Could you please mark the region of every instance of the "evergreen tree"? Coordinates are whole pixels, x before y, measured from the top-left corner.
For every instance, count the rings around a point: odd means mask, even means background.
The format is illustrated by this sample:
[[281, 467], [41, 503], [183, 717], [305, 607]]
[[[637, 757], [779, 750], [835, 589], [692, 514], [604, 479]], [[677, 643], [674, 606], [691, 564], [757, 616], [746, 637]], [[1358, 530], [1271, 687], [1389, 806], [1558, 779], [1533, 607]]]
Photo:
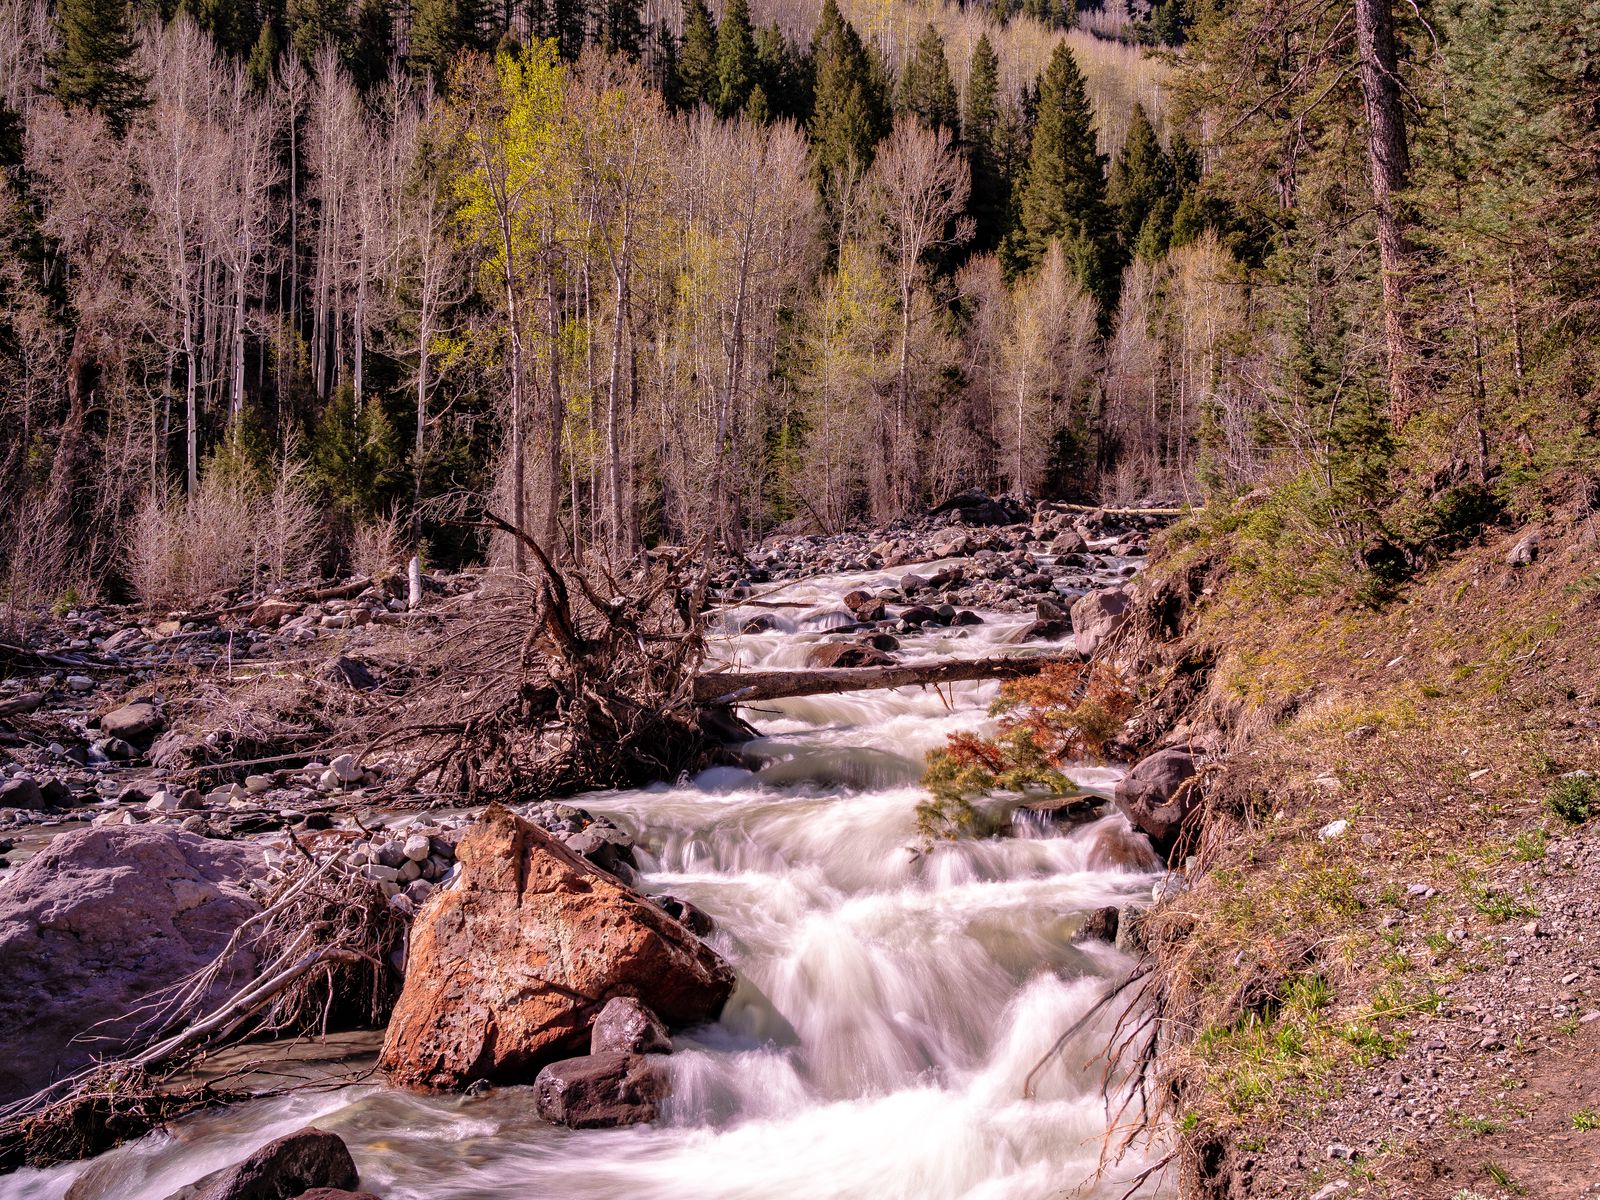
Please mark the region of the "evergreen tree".
[[747, 0], [729, 0], [717, 34], [715, 63], [716, 67], [715, 108], [719, 116], [728, 117], [744, 109], [757, 82], [757, 53]]
[[136, 112], [148, 103], [144, 90], [147, 80], [132, 66], [136, 42], [129, 25], [127, 0], [59, 0], [55, 19], [60, 47], [51, 60], [54, 92], [64, 106], [85, 108], [100, 113], [119, 138]]
[[313, 63], [318, 51], [325, 45], [332, 45], [348, 56], [352, 38], [352, 22], [347, 0], [288, 0], [286, 15], [290, 41], [296, 51], [307, 64]]
[[993, 140], [999, 115], [999, 67], [998, 58], [986, 33], [981, 34], [973, 49], [969, 62], [969, 72], [963, 119], [966, 136], [973, 145], [993, 149]]
[[395, 56], [395, 35], [393, 15], [387, 0], [360, 0], [356, 14], [354, 36], [347, 54], [347, 61], [354, 80], [361, 89], [371, 88], [386, 79]]
[[681, 107], [678, 50], [678, 40], [665, 20], [657, 21], [655, 29], [655, 53], [652, 57], [651, 78], [660, 91], [667, 106], [675, 109]]
[[1028, 270], [1040, 260], [1052, 240], [1059, 239], [1084, 289], [1099, 298], [1103, 312], [1109, 312], [1116, 290], [1115, 219], [1105, 199], [1104, 157], [1097, 149], [1092, 110], [1083, 78], [1071, 51], [1064, 42], [1058, 44], [1041, 81], [1027, 167], [1019, 198], [1019, 227], [1011, 233], [1008, 260], [1013, 270]]
[[645, 35], [641, 0], [603, 0], [600, 9], [600, 21], [599, 38], [601, 47], [606, 53], [623, 56], [636, 62], [641, 54]]
[[1154, 129], [1142, 105], [1136, 104], [1126, 141], [1112, 168], [1107, 197], [1117, 216], [1118, 230], [1124, 246], [1137, 249], [1141, 257], [1154, 259], [1164, 253], [1170, 239], [1172, 219], [1177, 203], [1176, 175], [1172, 161], [1162, 149]]
[[812, 52], [815, 76], [813, 107], [809, 128], [815, 159], [825, 196], [832, 185], [854, 171], [864, 171], [870, 165], [877, 144], [889, 131], [892, 119], [882, 68], [840, 11], [835, 0], [825, 0], [813, 41]]
[[970, 58], [963, 120], [971, 174], [971, 186], [968, 211], [974, 222], [974, 235], [969, 245], [973, 253], [989, 252], [997, 248], [1007, 231], [1011, 192], [1009, 175], [1003, 168], [999, 138], [1001, 118], [998, 59], [986, 34], [980, 35]]
[[175, 12], [188, 16], [198, 28], [208, 33], [218, 48], [228, 55], [242, 55], [250, 49], [258, 35], [251, 8], [234, 0], [180, 0]]
[[276, 23], [269, 19], [263, 23], [247, 62], [247, 69], [252, 85], [259, 91], [265, 91], [276, 70], [281, 44]]
[[482, 47], [481, 12], [470, 0], [413, 0], [411, 37], [408, 63], [414, 71], [430, 73], [435, 80], [443, 81], [447, 76], [450, 64], [458, 53], [464, 50]]
[[761, 28], [756, 34], [757, 76], [770, 119], [785, 118], [803, 123], [808, 119], [811, 107], [809, 70], [803, 55], [798, 54], [777, 25]]
[[930, 23], [925, 25], [900, 77], [896, 108], [902, 113], [915, 115], [930, 128], [947, 130], [954, 139], [960, 137], [960, 118], [958, 98], [949, 67], [942, 38]]
[[705, 0], [684, 0], [683, 36], [677, 59], [676, 98], [680, 107], [687, 108], [713, 101], [717, 75], [717, 53], [718, 31]]

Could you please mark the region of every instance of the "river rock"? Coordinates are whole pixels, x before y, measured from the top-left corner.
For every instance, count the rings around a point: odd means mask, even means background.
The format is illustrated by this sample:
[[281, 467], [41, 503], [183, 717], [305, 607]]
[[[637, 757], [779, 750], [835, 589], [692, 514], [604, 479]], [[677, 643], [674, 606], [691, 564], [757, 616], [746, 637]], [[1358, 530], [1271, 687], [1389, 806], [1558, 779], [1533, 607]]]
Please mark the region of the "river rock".
[[1087, 593], [1073, 604], [1070, 613], [1076, 649], [1085, 658], [1093, 657], [1108, 638], [1126, 622], [1131, 612], [1131, 595], [1127, 587], [1114, 587]]
[[607, 1128], [654, 1121], [658, 1104], [666, 1092], [664, 1073], [647, 1055], [607, 1052], [553, 1062], [540, 1071], [535, 1083], [536, 1109], [543, 1120], [573, 1128]]
[[666, 1028], [653, 1012], [631, 997], [618, 996], [610, 1000], [601, 1011], [591, 1030], [590, 1055], [618, 1052], [631, 1054], [670, 1053], [672, 1044]]
[[808, 663], [811, 667], [824, 669], [839, 668], [852, 668], [894, 665], [895, 661], [891, 656], [871, 646], [846, 642], [823, 642], [814, 647], [808, 655]]
[[[0, 1103], [15, 1099], [87, 1065], [133, 1027], [126, 1015], [139, 1001], [201, 969], [223, 950], [232, 932], [258, 908], [238, 882], [253, 868], [260, 851], [238, 844], [213, 841], [163, 825], [90, 827], [63, 834], [17, 870], [0, 895], [0, 962], [5, 964], [6, 987], [0, 991], [0, 1044], [28, 1050], [0, 1057]], [[241, 953], [215, 987], [217, 1000], [243, 982], [254, 963]], [[101, 1022], [96, 1041], [75, 1043], [71, 1040]]]
[[1193, 755], [1182, 749], [1164, 749], [1143, 759], [1115, 787], [1113, 797], [1118, 808], [1133, 826], [1147, 834], [1162, 853], [1168, 852], [1175, 841], [1181, 826], [1198, 797], [1197, 790], [1183, 786], [1197, 771]]
[[613, 996], [633, 996], [649, 1006], [671, 1028], [715, 1019], [732, 990], [735, 975], [726, 963], [679, 922], [610, 875], [577, 856], [544, 830], [495, 804], [462, 839], [456, 851], [461, 871], [454, 886], [436, 895], [414, 925], [406, 983], [388, 1028], [381, 1062], [400, 1084], [456, 1089], [472, 1081], [525, 1082], [542, 1066], [584, 1047], [593, 1021]]
[[1114, 944], [1116, 942], [1120, 917], [1119, 909], [1115, 906], [1108, 906], [1091, 911], [1087, 914], [1074, 939], [1076, 941], [1095, 940]]
[[164, 719], [160, 711], [155, 705], [145, 702], [136, 702], [122, 706], [104, 715], [99, 720], [100, 729], [107, 737], [123, 739], [132, 742], [138, 742], [157, 734], [164, 728]]
[[1116, 870], [1137, 873], [1148, 873], [1162, 869], [1162, 860], [1147, 835], [1131, 827], [1125, 819], [1118, 817], [1107, 821], [1094, 830], [1085, 863], [1090, 870], [1099, 871]]
[[35, 780], [27, 776], [18, 776], [0, 783], [0, 808], [10, 808], [34, 810], [44, 809], [47, 805], [42, 790]]
[[380, 1200], [374, 1194], [363, 1191], [359, 1192], [332, 1188], [315, 1188], [299, 1194], [294, 1200]]
[[195, 1200], [277, 1200], [302, 1196], [312, 1189], [333, 1189], [338, 1194], [348, 1194], [359, 1186], [357, 1169], [346, 1145], [336, 1134], [313, 1127], [307, 1127], [265, 1144], [207, 1185]]

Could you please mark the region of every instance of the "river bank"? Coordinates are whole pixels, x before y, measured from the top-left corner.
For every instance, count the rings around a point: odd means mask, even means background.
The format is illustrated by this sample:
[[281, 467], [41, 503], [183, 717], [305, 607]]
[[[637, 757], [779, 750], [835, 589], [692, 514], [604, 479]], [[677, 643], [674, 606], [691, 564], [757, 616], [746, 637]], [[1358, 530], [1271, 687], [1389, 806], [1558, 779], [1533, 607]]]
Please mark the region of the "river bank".
[[1162, 907], [1149, 925], [1168, 1027], [1161, 1077], [1173, 1090], [1167, 1116], [1182, 1133], [1183, 1194], [1198, 1197], [1400, 1197], [1432, 1200], [1527, 1195], [1572, 1200], [1594, 1196], [1599, 1100], [1589, 1067], [1600, 1040], [1600, 974], [1595, 970], [1597, 769], [1600, 765], [1600, 643], [1596, 643], [1597, 518], [1584, 502], [1553, 511], [1539, 527], [1497, 530], [1422, 572], [1385, 604], [1276, 588], [1255, 569], [1239, 513], [1211, 513], [1156, 548], [1137, 656], [1153, 698], [1139, 719], [1220, 751], [1222, 767], [1210, 777], [1192, 887]]

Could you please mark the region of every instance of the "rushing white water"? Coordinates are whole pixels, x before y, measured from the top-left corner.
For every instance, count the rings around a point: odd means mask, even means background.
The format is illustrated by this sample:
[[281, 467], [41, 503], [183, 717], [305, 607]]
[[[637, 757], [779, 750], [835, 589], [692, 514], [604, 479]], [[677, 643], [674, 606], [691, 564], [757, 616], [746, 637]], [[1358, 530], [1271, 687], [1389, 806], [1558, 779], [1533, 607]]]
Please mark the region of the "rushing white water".
[[[528, 1088], [502, 1088], [480, 1098], [426, 1097], [369, 1085], [269, 1100], [201, 1115], [89, 1164], [0, 1178], [0, 1200], [56, 1200], [83, 1173], [74, 1197], [156, 1200], [310, 1120], [346, 1138], [368, 1188], [389, 1200], [996, 1200], [1120, 1196], [1145, 1164], [1133, 1154], [1098, 1176], [1106, 1122], [1099, 1053], [1111, 1028], [1103, 1016], [1035, 1075], [1032, 1099], [1024, 1099], [1026, 1080], [1063, 1031], [1085, 1014], [1129, 961], [1106, 944], [1070, 941], [1086, 910], [1149, 894], [1149, 876], [1088, 869], [1089, 847], [1115, 816], [1069, 832], [1019, 821], [1011, 838], [953, 843], [917, 856], [914, 816], [923, 756], [954, 730], [981, 727], [994, 685], [962, 684], [936, 692], [907, 690], [785, 701], [750, 716], [768, 735], [751, 748], [766, 763], [758, 769], [720, 768], [674, 786], [580, 798], [637, 833], [644, 887], [690, 899], [717, 922], [712, 941], [738, 968], [741, 982], [719, 1025], [676, 1037], [670, 1102], [653, 1126], [574, 1133], [538, 1121]], [[781, 611], [777, 631], [726, 638], [719, 653], [742, 666], [801, 666], [810, 644], [841, 623], [837, 598], [852, 587], [888, 579], [858, 575], [810, 581], [782, 593], [807, 607]], [[988, 624], [907, 637], [901, 658], [995, 654], [1028, 620], [992, 615]], [[1089, 789], [1109, 786], [1117, 771], [1084, 767], [1075, 777]], [[729, 633], [763, 610], [751, 607], [725, 614]]]

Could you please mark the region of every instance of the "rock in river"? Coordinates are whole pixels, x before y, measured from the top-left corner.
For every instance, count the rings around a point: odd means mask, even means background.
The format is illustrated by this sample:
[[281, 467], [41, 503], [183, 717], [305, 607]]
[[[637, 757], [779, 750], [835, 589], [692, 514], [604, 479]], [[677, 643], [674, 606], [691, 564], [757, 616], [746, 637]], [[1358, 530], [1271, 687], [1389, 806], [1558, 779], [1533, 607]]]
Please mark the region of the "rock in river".
[[1131, 595], [1126, 587], [1114, 587], [1087, 593], [1074, 603], [1071, 609], [1071, 621], [1077, 651], [1085, 658], [1093, 657], [1108, 638], [1124, 624], [1130, 615]]
[[[0, 1061], [0, 1103], [24, 1096], [89, 1063], [132, 1029], [126, 1015], [142, 998], [197, 971], [221, 952], [237, 926], [258, 908], [238, 883], [255, 865], [260, 852], [241, 844], [217, 842], [161, 824], [79, 829], [61, 836], [19, 869], [0, 891], [0, 962], [5, 966], [6, 986], [0, 993], [0, 1043], [12, 1049]], [[216, 990], [241, 983], [252, 965], [243, 955]], [[102, 1021], [95, 1041], [72, 1041]]]
[[1183, 786], [1198, 771], [1192, 755], [1181, 749], [1164, 749], [1142, 760], [1114, 788], [1114, 802], [1133, 826], [1147, 834], [1162, 853], [1170, 850], [1185, 819], [1199, 795], [1195, 788]]
[[674, 1028], [715, 1019], [733, 988], [733, 970], [683, 925], [611, 876], [574, 854], [551, 835], [500, 806], [492, 806], [457, 846], [461, 875], [456, 885], [437, 894], [419, 915], [413, 931], [406, 985], [389, 1025], [381, 1062], [401, 1084], [454, 1089], [481, 1078], [497, 1083], [529, 1082], [541, 1066], [585, 1048], [594, 1019], [614, 996], [636, 997]]
[[666, 1089], [660, 1061], [649, 1056], [612, 1051], [563, 1060], [547, 1065], [538, 1075], [535, 1088], [537, 1113], [545, 1120], [573, 1128], [605, 1128], [653, 1121]]
[[303, 1196], [314, 1189], [348, 1195], [359, 1185], [357, 1169], [345, 1143], [336, 1134], [312, 1127], [307, 1127], [263, 1145], [238, 1164], [209, 1182], [198, 1195], [197, 1200], [274, 1200]]

